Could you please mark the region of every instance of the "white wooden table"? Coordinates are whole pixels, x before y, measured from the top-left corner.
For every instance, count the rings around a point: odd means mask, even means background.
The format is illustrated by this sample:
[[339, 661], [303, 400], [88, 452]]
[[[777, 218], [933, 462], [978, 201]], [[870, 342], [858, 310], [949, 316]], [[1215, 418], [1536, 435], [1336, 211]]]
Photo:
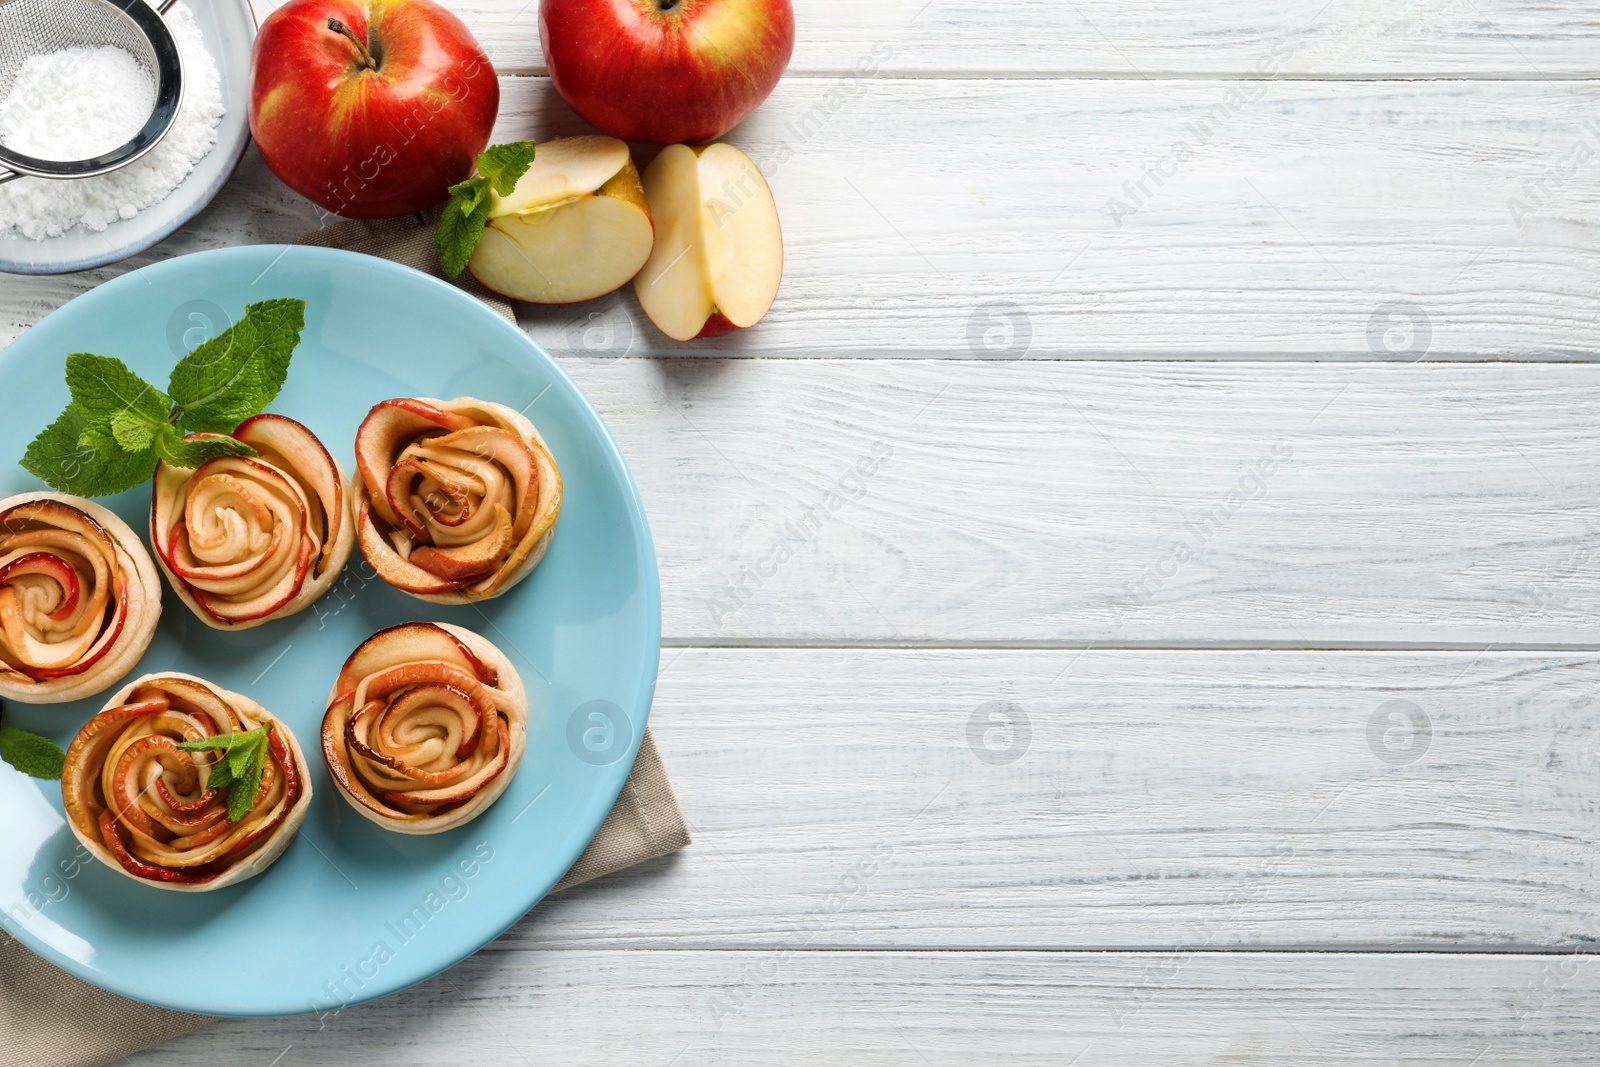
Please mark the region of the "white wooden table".
[[[788, 239], [788, 270], [775, 312], [758, 329], [703, 347], [665, 343], [626, 294], [572, 309], [521, 309], [527, 332], [556, 353], [608, 418], [641, 484], [661, 556], [666, 639], [653, 727], [697, 841], [688, 851], [549, 901], [471, 961], [394, 998], [320, 1018], [223, 1022], [129, 1061], [141, 1064], [975, 1064], [1600, 1063], [1600, 966], [1588, 966], [1600, 924], [1600, 375], [1592, 361], [1600, 336], [1600, 22], [1580, 0], [1065, 0], [801, 0], [794, 65], [772, 99], [731, 137], [770, 171]], [[535, 2], [454, 0], [503, 74], [502, 139], [581, 130], [542, 75]], [[137, 263], [221, 245], [294, 238], [319, 220], [252, 156], [198, 222]], [[86, 276], [0, 283], [3, 340], [123, 267]]]

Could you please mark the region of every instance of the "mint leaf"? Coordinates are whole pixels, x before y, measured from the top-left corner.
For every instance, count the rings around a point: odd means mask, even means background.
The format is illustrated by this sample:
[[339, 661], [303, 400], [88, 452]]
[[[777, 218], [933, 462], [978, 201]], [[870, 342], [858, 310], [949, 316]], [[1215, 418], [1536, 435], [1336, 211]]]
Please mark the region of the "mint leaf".
[[106, 434], [116, 437], [114, 423], [120, 419], [125, 427], [140, 421], [158, 425], [167, 422], [172, 406], [171, 398], [136, 376], [121, 360], [89, 353], [72, 353], [66, 358], [66, 380], [71, 392], [73, 404], [84, 416], [86, 429], [93, 431], [87, 443], [104, 448]]
[[[228, 802], [228, 815], [230, 822], [238, 823], [249, 813], [259, 792], [264, 770], [266, 744], [264, 736], [262, 740], [251, 748], [241, 773], [236, 772], [234, 781], [230, 786]], [[234, 758], [231, 753], [228, 761], [231, 770], [235, 770]]]
[[45, 779], [57, 779], [61, 777], [64, 760], [64, 751], [47, 738], [10, 726], [0, 726], [0, 758], [18, 770], [33, 777]]
[[534, 141], [518, 141], [491, 146], [478, 156], [476, 163], [478, 172], [491, 184], [496, 192], [503, 196], [510, 194], [518, 181], [533, 162], [536, 154], [536, 147]]
[[487, 196], [490, 186], [487, 179], [478, 177], [468, 179], [450, 187], [448, 191], [453, 198], [447, 210], [458, 210], [462, 216], [470, 216]]
[[178, 743], [177, 747], [184, 751], [210, 751], [217, 750], [230, 751], [239, 746], [253, 744], [256, 740], [265, 739], [267, 727], [259, 727], [254, 730], [234, 733], [210, 735]]
[[[489, 203], [483, 192], [486, 186], [482, 179], [473, 179], [480, 184], [474, 207], [466, 215], [459, 209], [460, 199], [453, 199], [443, 212], [434, 235], [435, 243], [439, 253], [441, 266], [447, 276], [453, 279], [461, 274], [480, 239], [488, 219]], [[464, 192], [456, 195], [460, 198], [469, 195]]]
[[305, 300], [281, 298], [248, 305], [242, 318], [218, 336], [201, 344], [173, 368], [168, 388], [182, 410], [178, 424], [185, 432], [231, 433], [242, 421], [260, 413], [277, 395], [285, 381], [289, 364], [304, 325]]
[[[226, 760], [230, 773], [235, 780], [244, 778], [255, 755], [258, 739], [252, 738], [250, 734], [241, 734], [239, 742], [227, 752]], [[264, 739], [263, 733], [260, 739]]]
[[92, 426], [85, 421], [77, 439], [80, 444], [94, 448], [101, 452], [116, 455], [125, 451], [118, 442], [114, 432], [108, 424], [103, 426]]
[[[141, 413], [129, 409], [117, 413], [112, 419], [110, 425], [113, 442], [123, 450], [129, 452], [139, 452], [147, 450], [151, 445], [158, 431], [169, 428], [165, 420], [153, 421]], [[91, 444], [101, 448], [106, 448], [102, 438], [91, 430]]]
[[24, 469], [59, 491], [87, 497], [109, 495], [131, 488], [149, 479], [154, 471], [156, 456], [151, 452], [132, 454], [122, 451], [111, 438], [107, 447], [83, 442], [90, 433], [85, 416], [74, 404], [70, 406], [30, 443], [21, 462]]
[[175, 427], [167, 426], [153, 438], [154, 447], [161, 459], [175, 466], [192, 469], [197, 468], [210, 460], [224, 456], [254, 457], [259, 454], [254, 448], [230, 436], [220, 435], [183, 439]]
[[233, 779], [226, 760], [221, 760], [212, 766], [211, 772], [206, 782], [205, 789], [219, 789], [228, 787]]

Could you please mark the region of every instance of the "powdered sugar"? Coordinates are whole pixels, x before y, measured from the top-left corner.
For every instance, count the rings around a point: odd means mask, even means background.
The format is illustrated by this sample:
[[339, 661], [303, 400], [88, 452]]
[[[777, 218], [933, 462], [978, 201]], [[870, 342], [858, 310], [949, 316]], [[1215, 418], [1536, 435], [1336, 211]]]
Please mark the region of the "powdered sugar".
[[[183, 103], [169, 131], [150, 152], [119, 170], [92, 178], [58, 180], [24, 177], [0, 186], [0, 235], [13, 229], [36, 241], [57, 236], [76, 225], [101, 232], [113, 221], [135, 217], [137, 212], [165, 199], [217, 143], [219, 125], [224, 112], [220, 73], [189, 7], [180, 1], [164, 16], [182, 56], [185, 82]], [[139, 122], [150, 113], [147, 102]], [[9, 95], [0, 112], [11, 102]], [[127, 139], [126, 134], [110, 147]]]
[[76, 160], [93, 158], [129, 141], [145, 123], [155, 104], [155, 83], [133, 56], [121, 48], [109, 47], [76, 47], [27, 58], [18, 70], [9, 93], [0, 103], [0, 142], [12, 151], [46, 160]]

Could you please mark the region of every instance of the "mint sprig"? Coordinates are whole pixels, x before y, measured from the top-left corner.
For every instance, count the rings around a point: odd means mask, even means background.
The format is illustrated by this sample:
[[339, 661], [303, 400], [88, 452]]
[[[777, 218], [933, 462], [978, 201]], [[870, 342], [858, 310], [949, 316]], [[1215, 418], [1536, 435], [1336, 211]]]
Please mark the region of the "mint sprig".
[[260, 789], [268, 743], [269, 725], [245, 732], [208, 736], [180, 743], [177, 748], [187, 751], [220, 751], [224, 754], [212, 767], [206, 783], [206, 789], [228, 789], [228, 819], [236, 824], [248, 814]]
[[61, 779], [64, 762], [64, 752], [58, 745], [46, 738], [11, 726], [0, 726], [0, 758], [24, 774], [43, 779]]
[[535, 142], [518, 141], [488, 147], [476, 160], [477, 177], [469, 178], [450, 187], [451, 199], [440, 218], [434, 237], [442, 269], [451, 279], [459, 276], [482, 236], [490, 208], [490, 189], [502, 196], [509, 195], [535, 158]]
[[[57, 490], [87, 497], [119, 493], [150, 478], [159, 459], [190, 468], [222, 455], [255, 456], [255, 449], [226, 435], [267, 406], [280, 391], [304, 324], [304, 300], [272, 299], [247, 306], [239, 321], [180, 360], [171, 373], [167, 393], [148, 384], [118, 359], [90, 353], [72, 353], [66, 359], [66, 380], [73, 400], [60, 416], [31, 442], [20, 465]], [[220, 435], [185, 442], [190, 432]]]

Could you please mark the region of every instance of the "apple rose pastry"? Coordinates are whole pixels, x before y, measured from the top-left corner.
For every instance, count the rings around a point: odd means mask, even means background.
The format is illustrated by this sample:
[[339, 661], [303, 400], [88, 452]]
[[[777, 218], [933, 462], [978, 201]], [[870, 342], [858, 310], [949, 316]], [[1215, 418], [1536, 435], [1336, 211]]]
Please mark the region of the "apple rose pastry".
[[117, 683], [133, 668], [150, 643], [160, 615], [160, 579], [139, 538], [119, 517], [92, 501], [53, 492], [34, 492], [0, 500], [0, 695], [27, 703], [55, 703], [91, 696]]
[[65, 810], [73, 833], [97, 858], [137, 880], [161, 888], [185, 891], [215, 890], [259, 874], [279, 856], [297, 832], [310, 805], [311, 787], [307, 764], [293, 735], [277, 718], [250, 699], [184, 673], [147, 675], [125, 686], [76, 736], [66, 751], [61, 784]]
[[[220, 456], [193, 470], [161, 462], [155, 472], [150, 531], [162, 569], [181, 599], [207, 624], [218, 629], [245, 629], [298, 612], [320, 597], [336, 581], [352, 550], [355, 535], [345, 504], [343, 471], [307, 427], [280, 415], [263, 414], [244, 421], [231, 436], [254, 447], [257, 457]], [[191, 435], [191, 440], [217, 435]]]
[[527, 697], [519, 675], [497, 647], [470, 631], [444, 624], [408, 623], [380, 631], [357, 648], [346, 663], [332, 691], [322, 727], [322, 745], [331, 773], [342, 794], [359, 813], [385, 828], [409, 834], [433, 834], [464, 824], [488, 809], [507, 787], [522, 757], [526, 741]]
[[554, 458], [529, 420], [504, 405], [468, 398], [452, 400], [394, 399], [377, 404], [362, 423], [357, 438], [356, 520], [362, 553], [386, 583], [435, 603], [459, 604], [499, 596], [529, 574], [546, 553], [561, 505], [562, 480]]

